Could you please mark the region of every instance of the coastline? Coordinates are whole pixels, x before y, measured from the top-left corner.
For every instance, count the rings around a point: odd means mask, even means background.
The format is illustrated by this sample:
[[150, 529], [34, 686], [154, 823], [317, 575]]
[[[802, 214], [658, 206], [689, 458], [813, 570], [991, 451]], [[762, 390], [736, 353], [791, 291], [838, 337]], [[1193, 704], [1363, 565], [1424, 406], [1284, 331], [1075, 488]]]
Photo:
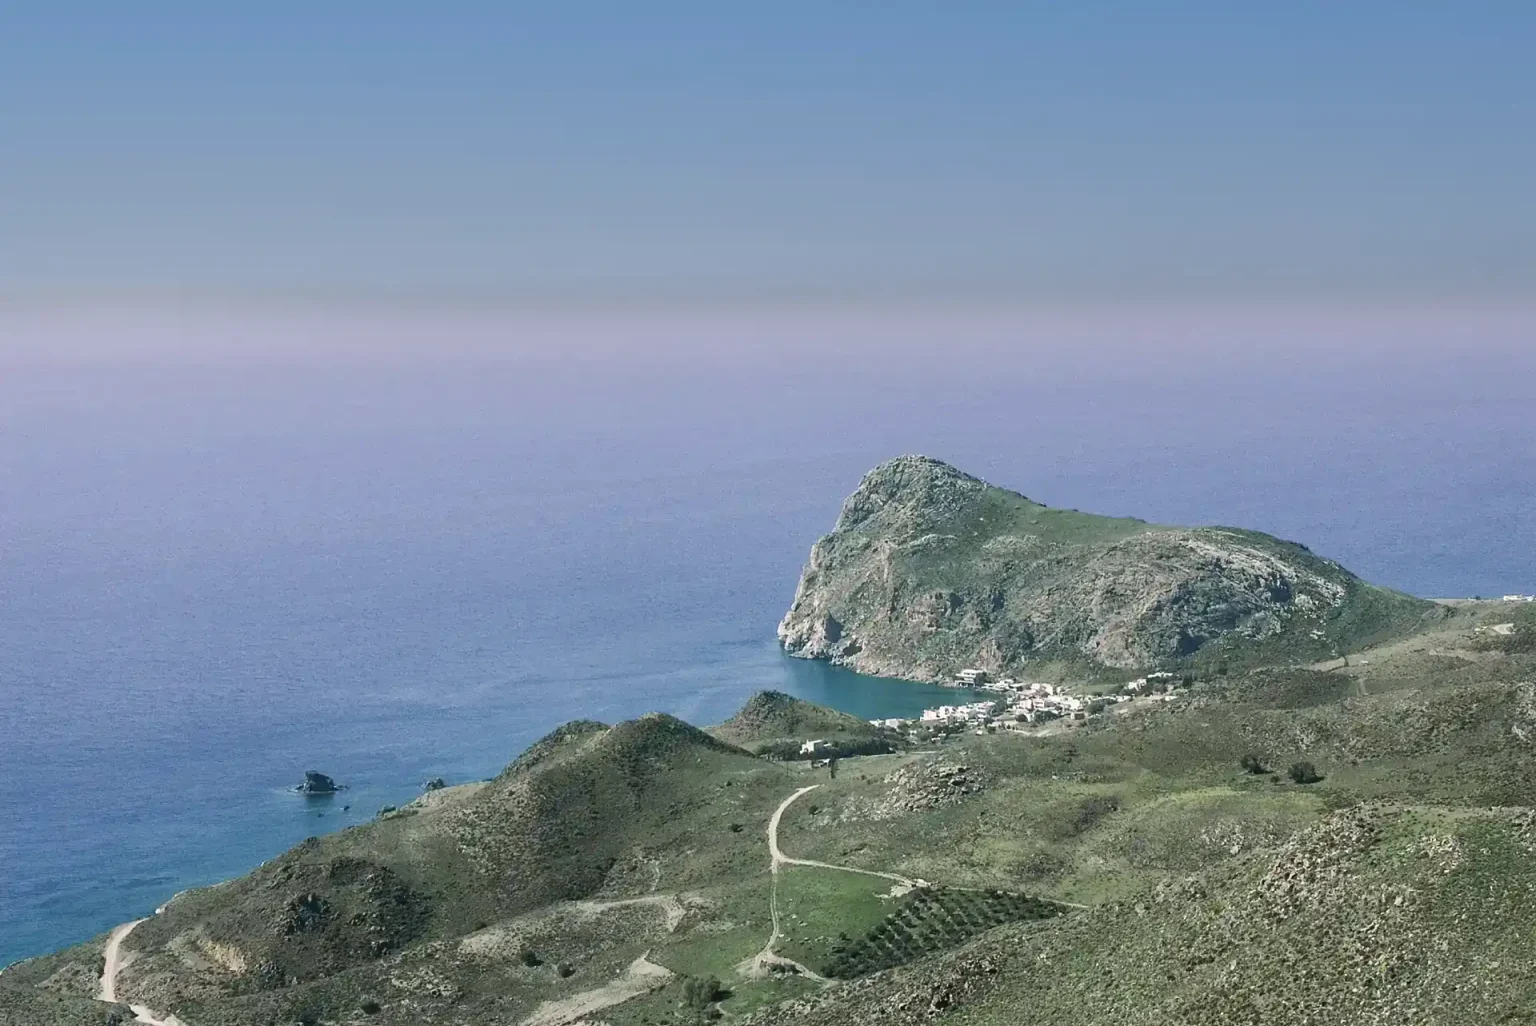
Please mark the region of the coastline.
[[[369, 822], [383, 806], [404, 806], [422, 795], [421, 781], [439, 776], [463, 784], [495, 776], [557, 722], [514, 746], [499, 747], [504, 734], [497, 718], [477, 726], [468, 756], [451, 767], [440, 758], [439, 745], [422, 744], [418, 760], [305, 757], [305, 761], [323, 762], [349, 784], [347, 791], [306, 796], [292, 787], [293, 768], [273, 770], [273, 780], [259, 787], [198, 806], [183, 800], [165, 804], [167, 818], [200, 839], [200, 844], [188, 846], [169, 859], [160, 847], [152, 864], [136, 866], [127, 883], [72, 879], [74, 908], [63, 915], [27, 911], [42, 908], [38, 902], [17, 902], [19, 930], [0, 931], [0, 938], [10, 938], [10, 951], [0, 947], [0, 969], [101, 938], [123, 923], [149, 916], [186, 891], [219, 885], [246, 874], [312, 835], [332, 833]], [[775, 689], [870, 720], [877, 715], [915, 717], [931, 702], [949, 702], [964, 689], [859, 674], [843, 668], [784, 656], [776, 641], [766, 639], [744, 648], [750, 659], [733, 670], [724, 700], [715, 702], [716, 716], [690, 717], [686, 708], [710, 696], [689, 695], [681, 719], [724, 722], [757, 690]], [[162, 833], [166, 820], [135, 823], [148, 845]], [[648, 710], [638, 701], [635, 713], [614, 710], [604, 722], [628, 719]], [[414, 723], [410, 710], [402, 711], [395, 727], [403, 730]], [[510, 714], [519, 722], [524, 716], [521, 707]]]

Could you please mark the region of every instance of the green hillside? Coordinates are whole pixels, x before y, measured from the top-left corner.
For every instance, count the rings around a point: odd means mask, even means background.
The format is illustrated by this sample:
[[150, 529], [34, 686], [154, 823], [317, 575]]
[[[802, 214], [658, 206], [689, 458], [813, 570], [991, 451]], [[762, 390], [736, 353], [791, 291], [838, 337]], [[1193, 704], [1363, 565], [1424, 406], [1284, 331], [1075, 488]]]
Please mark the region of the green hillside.
[[[1536, 1016], [1536, 940], [1528, 921], [1536, 894], [1536, 656], [1523, 641], [1521, 610], [1485, 603], [1453, 607], [1415, 634], [1387, 639], [1350, 661], [1196, 673], [1173, 701], [1144, 699], [1077, 721], [1052, 721], [1024, 735], [959, 733], [923, 749], [844, 759], [838, 773], [751, 756], [734, 742], [863, 731], [869, 725], [777, 694], [759, 694], [713, 736], [663, 714], [611, 726], [582, 721], [550, 733], [491, 781], [433, 792], [364, 826], [306, 842], [236, 881], [182, 895], [127, 934], [118, 950], [117, 995], [193, 1026], [576, 1026], [654, 1026], [721, 1019], [756, 1026], [1202, 1024], [1206, 1026], [1525, 1022]], [[105, 1026], [124, 1009], [98, 1002], [106, 937], [0, 973], [0, 1024]]]
[[775, 691], [762, 691], [753, 695], [742, 709], [728, 721], [709, 730], [713, 736], [754, 752], [798, 747], [802, 742], [821, 739], [845, 753], [887, 750], [897, 744], [890, 732], [875, 727], [866, 720]]

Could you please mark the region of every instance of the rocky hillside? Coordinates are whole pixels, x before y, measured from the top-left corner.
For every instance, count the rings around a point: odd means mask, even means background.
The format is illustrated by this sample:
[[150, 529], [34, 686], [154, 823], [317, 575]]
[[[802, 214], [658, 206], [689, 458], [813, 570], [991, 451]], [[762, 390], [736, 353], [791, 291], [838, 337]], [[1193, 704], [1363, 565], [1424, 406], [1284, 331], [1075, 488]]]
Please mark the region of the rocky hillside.
[[[1536, 1021], [1536, 938], [1529, 926], [1536, 848], [1536, 654], [1483, 643], [1512, 612], [1466, 606], [1429, 632], [1384, 644], [1334, 670], [1270, 667], [1195, 680], [1176, 703], [1153, 703], [1030, 736], [958, 734], [930, 747], [849, 760], [840, 772], [757, 757], [666, 715], [614, 725], [577, 721], [547, 735], [493, 780], [434, 790], [368, 824], [307, 841], [234, 882], [182, 893], [144, 921], [0, 972], [0, 1026], [112, 1026], [155, 1020], [201, 1026], [643, 1026], [727, 1021], [749, 1026], [997, 1026], [1414, 1024], [1460, 1026]], [[841, 714], [771, 693], [753, 697], [727, 731], [740, 740], [835, 733]], [[93, 999], [110, 982], [117, 999], [149, 1007], [147, 1015]]]
[[1238, 662], [1324, 658], [1413, 627], [1435, 606], [1367, 583], [1302, 546], [1255, 532], [1226, 528], [1179, 528], [1050, 508], [924, 456], [902, 456], [870, 471], [844, 504], [834, 530], [815, 544], [779, 633], [784, 649], [797, 656], [826, 659], [866, 673], [922, 680], [946, 679], [969, 665], [1005, 674], [1051, 662], [1129, 669], [1218, 659]]
[[1005, 927], [959, 951], [855, 982], [749, 1020], [752, 1026], [855, 1026], [863, 1023], [914, 1026], [938, 1021], [956, 1026], [1154, 1024], [1197, 1026], [1441, 1023], [1531, 1022], [1533, 973], [1514, 952], [1524, 946], [1517, 898], [1533, 884], [1531, 849], [1536, 840], [1536, 819], [1528, 808], [1456, 810], [1364, 804], [1326, 816], [1270, 851], [1193, 876], [1168, 880], [1135, 902], [1100, 906], [1091, 913]]
[[[373, 823], [306, 841], [233, 882], [184, 893], [132, 931], [116, 981], [119, 995], [197, 1026], [334, 1021], [342, 1010], [405, 991], [401, 1022], [430, 1021], [412, 1001], [432, 999], [450, 1006], [484, 1003], [478, 1022], [511, 1022], [501, 1007], [581, 985], [556, 970], [558, 961], [580, 964], [606, 980], [639, 954], [601, 936], [575, 941], [576, 927], [520, 926], [500, 947], [512, 979], [486, 973], [471, 960], [459, 967], [463, 981], [422, 983], [426, 997], [379, 978], [395, 972], [402, 957], [443, 961], [440, 946], [480, 932], [492, 923], [522, 923], [550, 908], [576, 908], [583, 923], [605, 907], [604, 899], [644, 899], [662, 879], [681, 890], [699, 880], [734, 879], [740, 865], [762, 861], [762, 838], [736, 821], [761, 821], [784, 791], [780, 770], [669, 715], [651, 714], [612, 726], [590, 721], [572, 722], [544, 737], [491, 781], [434, 790], [404, 808], [383, 810]], [[101, 949], [90, 945], [8, 970], [0, 984], [0, 1021], [24, 999], [89, 998], [97, 991]], [[110, 1006], [61, 1004], [34, 1024], [76, 1022], [69, 1015], [111, 1012]], [[552, 964], [533, 967], [516, 961], [531, 938], [538, 938]], [[707, 855], [696, 850], [699, 837], [711, 841]], [[305, 1018], [309, 1007], [337, 1010]]]

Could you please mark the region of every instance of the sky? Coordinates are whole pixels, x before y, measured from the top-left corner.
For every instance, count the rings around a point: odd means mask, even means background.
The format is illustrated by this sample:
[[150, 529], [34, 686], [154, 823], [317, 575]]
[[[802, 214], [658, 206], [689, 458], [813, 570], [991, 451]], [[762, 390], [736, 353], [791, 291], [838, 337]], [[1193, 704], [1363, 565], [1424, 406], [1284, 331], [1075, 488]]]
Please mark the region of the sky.
[[110, 295], [368, 297], [577, 301], [791, 299], [1238, 303], [1320, 302], [1524, 304], [1536, 296], [1536, 60], [1536, 6], [1528, 2], [1038, 3], [704, 3], [236, 2], [12, 2], [0, 5], [0, 299]]

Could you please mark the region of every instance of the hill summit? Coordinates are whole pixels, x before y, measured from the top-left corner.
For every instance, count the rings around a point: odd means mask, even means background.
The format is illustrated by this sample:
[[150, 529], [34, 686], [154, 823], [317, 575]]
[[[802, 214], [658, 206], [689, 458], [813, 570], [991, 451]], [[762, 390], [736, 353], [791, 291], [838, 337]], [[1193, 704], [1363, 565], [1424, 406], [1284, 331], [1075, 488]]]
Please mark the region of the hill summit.
[[864, 672], [922, 680], [945, 679], [964, 666], [1006, 673], [1051, 662], [1129, 669], [1214, 658], [1249, 661], [1284, 650], [1289, 660], [1323, 658], [1408, 628], [1432, 608], [1432, 604], [1369, 584], [1301, 545], [1251, 531], [1222, 527], [1180, 528], [1051, 508], [926, 456], [906, 455], [872, 469], [843, 504], [834, 530], [814, 544], [792, 603], [779, 628], [780, 643], [793, 655], [830, 660]]
[[868, 722], [852, 715], [802, 700], [778, 691], [766, 690], [755, 693], [735, 716], [710, 731], [714, 736], [725, 742], [751, 749], [764, 743], [775, 741], [825, 739], [839, 741], [874, 738], [883, 733]]

